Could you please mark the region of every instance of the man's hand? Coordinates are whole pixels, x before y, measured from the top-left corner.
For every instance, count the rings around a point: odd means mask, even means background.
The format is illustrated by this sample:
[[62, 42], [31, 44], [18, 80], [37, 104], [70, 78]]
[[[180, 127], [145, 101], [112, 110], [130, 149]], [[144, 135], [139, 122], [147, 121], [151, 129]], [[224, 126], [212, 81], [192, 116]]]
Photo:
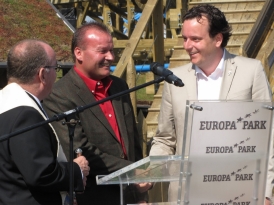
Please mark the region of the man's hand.
[[153, 183], [139, 183], [134, 185], [136, 186], [136, 187], [139, 192], [142, 193], [148, 191], [151, 187], [152, 189]]
[[87, 178], [85, 175], [83, 178], [83, 185], [85, 189]]
[[136, 203], [139, 205], [146, 205], [148, 203], [145, 201], [140, 201]]
[[266, 198], [265, 201], [265, 205], [272, 205], [271, 200], [268, 198]]
[[87, 165], [89, 164], [85, 157], [84, 156], [80, 156], [76, 158], [73, 160], [73, 161], [79, 165], [80, 169], [81, 169], [84, 176], [84, 178], [89, 175], [90, 167]]

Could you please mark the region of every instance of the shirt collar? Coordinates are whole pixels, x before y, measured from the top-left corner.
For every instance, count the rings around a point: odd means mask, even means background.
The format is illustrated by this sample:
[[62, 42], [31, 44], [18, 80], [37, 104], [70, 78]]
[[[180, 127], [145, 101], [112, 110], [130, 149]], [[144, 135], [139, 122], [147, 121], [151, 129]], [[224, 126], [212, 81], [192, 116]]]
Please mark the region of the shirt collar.
[[109, 77], [107, 77], [101, 80], [102, 81], [97, 81], [87, 77], [75, 66], [74, 65], [74, 69], [76, 73], [77, 73], [87, 86], [92, 93], [96, 93], [96, 87], [98, 84], [99, 83], [103, 83], [103, 84], [105, 88], [105, 92], [107, 92], [112, 82], [112, 79]]
[[[218, 65], [213, 73], [211, 73], [208, 77], [215, 79], [222, 76], [224, 68], [225, 50], [224, 52], [223, 50], [223, 55]], [[195, 64], [195, 67], [196, 75], [200, 73], [201, 74], [206, 77], [205, 73], [197, 66]]]
[[34, 95], [31, 93], [25, 90], [25, 92], [26, 92], [33, 97], [33, 98], [41, 108], [42, 106], [40, 100]]

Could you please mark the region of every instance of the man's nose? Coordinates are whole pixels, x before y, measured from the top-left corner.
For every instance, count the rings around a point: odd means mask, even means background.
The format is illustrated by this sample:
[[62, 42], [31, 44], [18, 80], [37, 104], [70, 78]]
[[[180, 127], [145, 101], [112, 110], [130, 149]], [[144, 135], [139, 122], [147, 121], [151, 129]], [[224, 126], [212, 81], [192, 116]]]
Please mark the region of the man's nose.
[[114, 60], [115, 56], [114, 57], [114, 52], [112, 51], [108, 51], [106, 54], [106, 59], [110, 60]]
[[189, 42], [188, 38], [187, 40], [185, 40], [183, 45], [184, 45], [185, 50], [190, 50], [192, 48], [192, 44], [190, 40]]

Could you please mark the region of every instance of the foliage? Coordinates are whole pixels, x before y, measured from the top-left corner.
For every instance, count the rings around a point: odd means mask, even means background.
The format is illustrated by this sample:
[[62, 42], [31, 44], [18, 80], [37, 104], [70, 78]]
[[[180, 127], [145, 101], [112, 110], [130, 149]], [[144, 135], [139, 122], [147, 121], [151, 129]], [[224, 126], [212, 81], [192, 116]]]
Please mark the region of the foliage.
[[[137, 96], [136, 97], [139, 104], [151, 104], [151, 103], [153, 100], [154, 95], [150, 94], [147, 94], [146, 92], [146, 88], [143, 88], [136, 91], [136, 93]], [[136, 80], [136, 85], [140, 85], [145, 83], [146, 81], [146, 77], [145, 73], [140, 73], [142, 74], [138, 74]]]
[[[63, 22], [63, 21], [58, 18], [53, 8], [44, 0], [0, 0], [0, 42], [1, 40], [0, 49], [0, 62], [6, 61], [8, 50], [16, 43], [24, 39], [39, 39], [44, 41], [51, 45], [56, 52], [58, 61], [73, 62], [70, 52], [70, 48], [72, 33]], [[153, 95], [149, 94], [146, 94], [146, 87], [137, 91], [137, 99], [139, 103], [150, 104], [153, 99]], [[139, 74], [136, 80], [137, 85], [143, 84], [146, 80], [145, 74]], [[60, 78], [62, 74], [58, 72], [58, 78]]]
[[58, 61], [72, 61], [70, 53], [70, 45], [72, 33], [63, 22], [63, 21], [58, 18], [55, 12], [49, 4], [44, 0], [0, 0], [0, 34], [1, 34], [0, 38], [1, 42], [0, 47], [0, 61], [6, 61], [8, 51], [14, 44], [21, 40], [26, 39], [39, 39], [45, 41], [51, 45], [56, 52]]

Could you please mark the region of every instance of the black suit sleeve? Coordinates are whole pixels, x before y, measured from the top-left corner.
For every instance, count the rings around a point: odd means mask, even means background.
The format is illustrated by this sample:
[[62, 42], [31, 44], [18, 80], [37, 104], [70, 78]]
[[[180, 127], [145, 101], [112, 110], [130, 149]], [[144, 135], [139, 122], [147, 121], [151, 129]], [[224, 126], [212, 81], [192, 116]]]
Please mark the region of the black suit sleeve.
[[[57, 142], [52, 130], [48, 124], [42, 126], [18, 135], [9, 139], [9, 152], [15, 166], [22, 175], [26, 184], [31, 188], [40, 189], [46, 191], [65, 191], [69, 190], [69, 164], [66, 162], [62, 163], [58, 163], [56, 156], [57, 156]], [[24, 107], [14, 120], [14, 125], [11, 132], [18, 129], [27, 127], [31, 125], [35, 124], [44, 120], [40, 114], [34, 109], [29, 107]], [[74, 167], [75, 177], [75, 188], [82, 191], [83, 187], [81, 171], [78, 165], [76, 163]]]

